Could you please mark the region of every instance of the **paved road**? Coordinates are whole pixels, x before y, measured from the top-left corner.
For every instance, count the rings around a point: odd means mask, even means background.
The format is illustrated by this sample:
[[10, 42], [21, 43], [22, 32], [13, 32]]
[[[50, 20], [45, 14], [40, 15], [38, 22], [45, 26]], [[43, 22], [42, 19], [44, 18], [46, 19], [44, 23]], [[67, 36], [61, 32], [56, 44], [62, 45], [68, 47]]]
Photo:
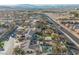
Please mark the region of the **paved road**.
[[10, 31], [7, 33], [6, 33], [0, 37], [0, 39], [9, 39], [10, 36], [15, 33], [15, 32], [17, 28], [17, 26], [15, 27]]
[[[79, 39], [76, 37], [71, 33], [62, 27], [58, 24], [52, 19], [48, 16], [44, 14], [42, 15], [46, 17], [47, 17], [49, 22], [50, 23], [55, 25], [53, 26], [57, 27], [55, 28], [64, 34], [68, 39], [70, 41], [75, 45], [72, 47], [70, 45], [69, 48], [68, 48], [70, 52], [68, 53], [72, 55], [76, 54], [77, 51], [78, 53], [79, 49]], [[76, 51], [75, 49], [76, 46]], [[72, 48], [74, 47], [74, 49]], [[75, 50], [76, 52], [74, 52]]]
[[45, 15], [43, 16], [47, 16], [47, 17], [50, 21], [51, 22], [55, 25], [55, 27], [66, 35], [70, 40], [72, 42], [78, 47], [79, 47], [79, 39], [76, 37], [71, 33], [62, 27], [58, 24], [52, 19], [51, 20], [50, 16]]
[[[49, 22], [54, 24], [54, 25], [57, 29], [65, 34], [70, 40], [71, 41], [76, 45], [79, 45], [79, 39], [73, 35], [65, 29], [58, 24], [52, 19], [48, 16], [44, 14], [42, 15], [46, 17], [47, 17]], [[17, 27], [15, 28], [9, 33], [3, 36], [5, 38], [9, 36], [15, 31]], [[27, 34], [28, 36], [28, 34], [32, 35], [32, 31], [31, 28], [30, 28]], [[74, 53], [73, 50], [72, 52]]]

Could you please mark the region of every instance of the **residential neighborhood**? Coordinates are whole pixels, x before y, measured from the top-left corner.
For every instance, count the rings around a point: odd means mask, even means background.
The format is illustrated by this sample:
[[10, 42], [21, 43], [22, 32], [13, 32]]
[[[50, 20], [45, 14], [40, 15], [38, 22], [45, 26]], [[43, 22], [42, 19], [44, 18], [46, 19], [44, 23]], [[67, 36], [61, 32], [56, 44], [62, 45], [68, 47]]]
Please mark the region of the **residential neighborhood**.
[[47, 9], [39, 9], [35, 10], [21, 9], [20, 8], [18, 9], [0, 10], [0, 55], [78, 55], [79, 53], [79, 36], [78, 38], [79, 34], [79, 16], [78, 11], [77, 9], [75, 13], [74, 10], [76, 9], [64, 9], [60, 8], [59, 10], [55, 8]]

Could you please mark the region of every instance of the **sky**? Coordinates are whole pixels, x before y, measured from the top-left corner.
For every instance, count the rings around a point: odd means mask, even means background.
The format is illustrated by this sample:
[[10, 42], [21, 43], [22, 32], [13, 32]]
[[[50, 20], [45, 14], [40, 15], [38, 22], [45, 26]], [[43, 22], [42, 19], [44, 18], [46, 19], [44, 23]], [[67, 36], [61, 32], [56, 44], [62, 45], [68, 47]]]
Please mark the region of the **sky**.
[[10, 5], [23, 4], [79, 4], [79, 0], [0, 0], [0, 5]]

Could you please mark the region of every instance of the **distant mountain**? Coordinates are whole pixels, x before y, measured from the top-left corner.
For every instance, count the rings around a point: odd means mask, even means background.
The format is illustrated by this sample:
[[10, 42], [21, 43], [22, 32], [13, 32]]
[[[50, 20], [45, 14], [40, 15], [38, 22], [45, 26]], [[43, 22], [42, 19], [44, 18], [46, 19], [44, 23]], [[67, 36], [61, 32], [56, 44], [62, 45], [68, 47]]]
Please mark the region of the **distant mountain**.
[[22, 5], [11, 6], [12, 9], [37, 9], [37, 6], [33, 5], [26, 4], [22, 4]]
[[50, 5], [51, 4], [47, 5], [37, 5], [25, 4], [20, 4], [18, 5], [14, 5], [8, 6], [2, 5], [4, 6], [0, 6], [0, 10], [4, 10], [2, 9], [6, 10], [7, 8], [7, 10], [14, 9], [14, 10], [21, 9], [28, 10], [32, 10], [45, 9], [54, 9], [52, 8], [56, 9], [54, 8], [58, 9], [61, 8], [59, 9], [64, 9], [62, 8], [67, 9], [79, 8], [79, 4], [74, 4], [76, 5], [72, 4], [62, 4], [64, 5], [60, 4]]
[[75, 8], [79, 8], [79, 4], [56, 4], [52, 5], [50, 4], [48, 5], [39, 5], [38, 4], [39, 8], [45, 9], [54, 8], [60, 8], [60, 9], [65, 8], [68, 9], [66, 8], [70, 9], [73, 8], [71, 9]]
[[22, 10], [20, 9], [27, 10], [35, 10], [40, 9], [38, 7], [34, 5], [24, 4], [19, 4], [21, 5], [16, 5], [6, 6], [4, 5], [0, 6], [0, 10]]

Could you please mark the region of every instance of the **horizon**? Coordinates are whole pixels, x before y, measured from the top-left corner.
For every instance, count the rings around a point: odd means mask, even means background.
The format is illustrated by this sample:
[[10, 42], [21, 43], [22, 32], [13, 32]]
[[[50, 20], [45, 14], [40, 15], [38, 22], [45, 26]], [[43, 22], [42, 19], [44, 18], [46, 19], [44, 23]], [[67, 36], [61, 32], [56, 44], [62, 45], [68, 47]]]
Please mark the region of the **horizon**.
[[[0, 0], [0, 5], [18, 5], [18, 4], [79, 4], [79, 1], [78, 0], [74, 0], [72, 1], [72, 0], [65, 0], [65, 1], [64, 0]], [[74, 1], [76, 1], [74, 2]]]
[[25, 5], [29, 5], [40, 6], [57, 6], [57, 5], [61, 6], [62, 5], [63, 6], [68, 5], [72, 6], [70, 5], [79, 5], [79, 4], [13, 4], [9, 5], [5, 4], [4, 5], [0, 5], [1, 6], [14, 6]]

